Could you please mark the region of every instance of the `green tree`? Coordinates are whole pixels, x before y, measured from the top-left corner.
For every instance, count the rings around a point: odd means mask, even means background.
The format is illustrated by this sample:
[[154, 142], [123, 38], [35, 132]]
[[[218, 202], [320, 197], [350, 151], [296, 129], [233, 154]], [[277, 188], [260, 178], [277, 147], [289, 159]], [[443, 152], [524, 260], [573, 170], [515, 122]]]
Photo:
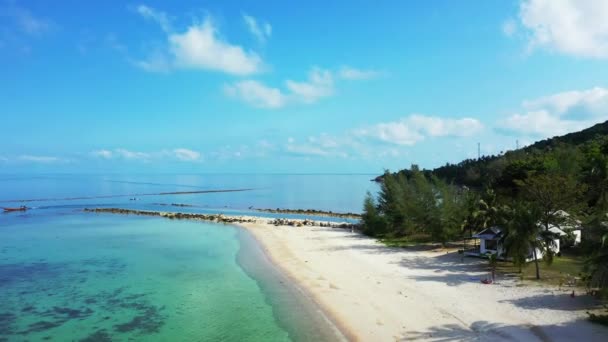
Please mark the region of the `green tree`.
[[383, 217], [378, 212], [374, 198], [370, 192], [367, 192], [364, 202], [364, 205], [362, 217], [362, 227], [365, 234], [373, 236], [377, 236], [385, 233], [386, 227], [386, 223]]
[[565, 217], [559, 213], [563, 210], [567, 211], [579, 209], [580, 205], [579, 201], [583, 193], [585, 187], [581, 184], [572, 176], [567, 176], [552, 174], [539, 174], [529, 176], [525, 181], [514, 181], [520, 188], [522, 199], [533, 203], [540, 213], [539, 221], [544, 229], [548, 230], [551, 225], [560, 226], [564, 223]]
[[533, 205], [527, 205], [524, 203], [518, 203], [511, 212], [510, 218], [507, 225], [507, 230], [503, 240], [503, 244], [506, 254], [521, 271], [531, 253], [535, 264], [536, 278], [540, 280], [539, 256], [537, 251], [542, 251], [547, 264], [552, 262], [554, 242], [555, 236], [550, 232], [544, 230], [538, 224], [541, 215], [541, 211]]
[[589, 273], [588, 285], [595, 288], [595, 287], [604, 289], [608, 288], [608, 223], [606, 222], [608, 218], [605, 211], [601, 210], [598, 210], [589, 223], [586, 230], [588, 243], [591, 245], [589, 256], [585, 263], [585, 270]]
[[463, 222], [462, 228], [469, 231], [469, 236], [476, 232], [492, 226], [503, 225], [505, 211], [509, 209], [504, 205], [500, 205], [497, 200], [496, 194], [492, 188], [487, 187], [481, 196], [469, 195], [467, 201], [465, 212], [466, 216]]

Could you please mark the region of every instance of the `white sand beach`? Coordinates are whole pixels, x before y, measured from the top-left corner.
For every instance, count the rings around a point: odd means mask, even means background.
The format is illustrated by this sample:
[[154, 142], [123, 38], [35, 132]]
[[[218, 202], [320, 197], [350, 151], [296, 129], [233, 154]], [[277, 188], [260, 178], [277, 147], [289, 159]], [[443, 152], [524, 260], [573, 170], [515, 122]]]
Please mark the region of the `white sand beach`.
[[486, 275], [484, 260], [462, 257], [456, 253], [443, 251], [421, 251], [387, 248], [374, 240], [346, 230], [333, 228], [276, 226], [263, 223], [242, 223], [261, 243], [273, 261], [303, 287], [336, 322], [350, 339], [364, 341], [424, 340], [435, 341], [604, 341], [608, 340], [608, 329], [585, 321], [586, 311], [595, 301], [581, 293], [574, 298], [569, 297], [570, 290], [519, 284], [518, 280], [498, 278], [497, 284], [485, 285], [478, 280]]

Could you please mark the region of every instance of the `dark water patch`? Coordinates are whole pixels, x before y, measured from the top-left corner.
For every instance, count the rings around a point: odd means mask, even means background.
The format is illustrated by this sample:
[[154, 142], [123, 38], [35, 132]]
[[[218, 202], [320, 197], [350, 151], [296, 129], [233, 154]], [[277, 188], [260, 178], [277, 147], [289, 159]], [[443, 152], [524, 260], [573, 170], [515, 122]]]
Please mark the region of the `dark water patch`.
[[125, 263], [118, 259], [114, 258], [93, 258], [82, 260], [80, 263], [83, 268], [78, 270], [77, 272], [82, 274], [93, 273], [106, 276], [114, 276], [123, 273], [127, 266]]
[[58, 277], [67, 270], [67, 264], [61, 263], [34, 262], [32, 263], [22, 263], [0, 264], [0, 287], [14, 283], [35, 282], [42, 282], [52, 280]]
[[[12, 313], [7, 312], [3, 313], [0, 313], [0, 335], [6, 335], [13, 334], [14, 332], [14, 325], [17, 319], [17, 316]], [[0, 336], [0, 342], [1, 340], [2, 336], [1, 338]]]
[[142, 311], [143, 314], [136, 316], [130, 321], [126, 323], [114, 325], [114, 330], [121, 333], [124, 333], [136, 331], [140, 333], [145, 334], [157, 333], [161, 330], [159, 329], [166, 323], [159, 311], [155, 306], [149, 306], [147, 309]]
[[64, 322], [60, 321], [56, 322], [43, 321], [39, 321], [28, 325], [27, 329], [19, 332], [19, 334], [24, 335], [30, 334], [31, 333], [40, 332], [52, 329], [61, 326]]
[[112, 340], [111, 335], [104, 329], [100, 329], [91, 334], [84, 338], [79, 340], [81, 342], [111, 342]]
[[36, 310], [35, 306], [30, 305], [23, 307], [21, 310], [21, 312], [25, 313], [30, 312], [35, 312]]
[[[91, 296], [84, 298], [83, 302], [94, 303], [104, 312], [123, 315], [126, 312], [133, 312], [133, 316], [129, 321], [115, 324], [113, 327], [115, 332], [122, 333], [128, 333], [135, 332], [141, 334], [150, 334], [159, 332], [161, 328], [165, 323], [167, 317], [163, 313], [165, 307], [152, 304], [148, 298], [150, 293], [129, 293], [127, 286], [114, 289], [110, 291], [103, 291]], [[86, 310], [70, 311], [72, 317], [77, 318], [89, 315], [93, 313]], [[107, 315], [99, 320], [101, 322], [112, 320], [112, 315]], [[62, 313], [69, 312], [63, 309]], [[98, 337], [103, 335], [100, 333]]]
[[58, 307], [56, 306], [51, 309], [40, 314], [43, 316], [55, 318], [58, 321], [65, 321], [75, 319], [83, 319], [89, 317], [94, 311], [89, 308], [79, 309], [75, 309], [64, 307]]

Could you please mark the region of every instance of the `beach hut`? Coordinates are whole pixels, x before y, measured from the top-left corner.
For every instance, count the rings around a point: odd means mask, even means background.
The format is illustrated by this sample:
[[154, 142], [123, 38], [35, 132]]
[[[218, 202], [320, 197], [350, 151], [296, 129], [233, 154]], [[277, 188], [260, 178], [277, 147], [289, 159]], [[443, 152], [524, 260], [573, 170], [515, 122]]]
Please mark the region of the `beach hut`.
[[561, 230], [564, 234], [559, 236], [563, 237], [571, 233], [574, 239], [572, 244], [575, 246], [581, 243], [582, 233], [582, 224], [580, 220], [573, 218], [570, 214], [562, 210], [556, 211], [556, 216], [560, 217], [563, 222], [558, 226], [550, 225], [550, 230], [553, 228], [557, 228]]
[[[478, 233], [473, 235], [469, 238], [465, 238], [465, 243], [464, 254], [470, 256], [483, 257], [489, 254], [496, 254], [498, 259], [504, 260], [508, 259], [505, 254], [505, 250], [502, 243], [505, 232], [503, 228], [495, 226], [484, 229]], [[556, 227], [552, 227], [549, 229], [555, 236], [551, 250], [555, 253], [559, 253], [560, 249], [560, 241], [559, 237], [567, 235], [564, 231]], [[535, 260], [532, 248], [525, 260], [529, 262]], [[544, 251], [537, 248], [536, 250], [537, 258], [541, 259], [544, 255]]]

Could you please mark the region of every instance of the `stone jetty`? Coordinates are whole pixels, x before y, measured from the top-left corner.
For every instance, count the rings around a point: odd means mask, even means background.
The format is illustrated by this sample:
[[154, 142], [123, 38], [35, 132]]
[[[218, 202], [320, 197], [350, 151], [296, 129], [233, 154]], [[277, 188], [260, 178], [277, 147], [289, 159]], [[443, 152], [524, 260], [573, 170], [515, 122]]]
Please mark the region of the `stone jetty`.
[[169, 212], [141, 210], [117, 208], [85, 208], [84, 211], [94, 213], [104, 213], [128, 215], [155, 216], [171, 219], [177, 219], [198, 220], [205, 221], [228, 224], [251, 223], [265, 223], [276, 226], [288, 226], [299, 227], [310, 226], [334, 228], [349, 229], [356, 229], [360, 226], [357, 224], [342, 222], [342, 223], [318, 221], [314, 220], [287, 219], [279, 218], [272, 219], [259, 217], [245, 216], [228, 216], [221, 214], [182, 213], [178, 212]]
[[290, 214], [294, 214], [316, 216], [323, 216], [340, 218], [355, 219], [360, 219], [362, 215], [355, 213], [343, 213], [328, 211], [319, 210], [311, 209], [284, 209], [278, 208], [274, 209], [270, 209], [254, 208], [252, 207], [250, 208], [259, 212], [275, 213]]

